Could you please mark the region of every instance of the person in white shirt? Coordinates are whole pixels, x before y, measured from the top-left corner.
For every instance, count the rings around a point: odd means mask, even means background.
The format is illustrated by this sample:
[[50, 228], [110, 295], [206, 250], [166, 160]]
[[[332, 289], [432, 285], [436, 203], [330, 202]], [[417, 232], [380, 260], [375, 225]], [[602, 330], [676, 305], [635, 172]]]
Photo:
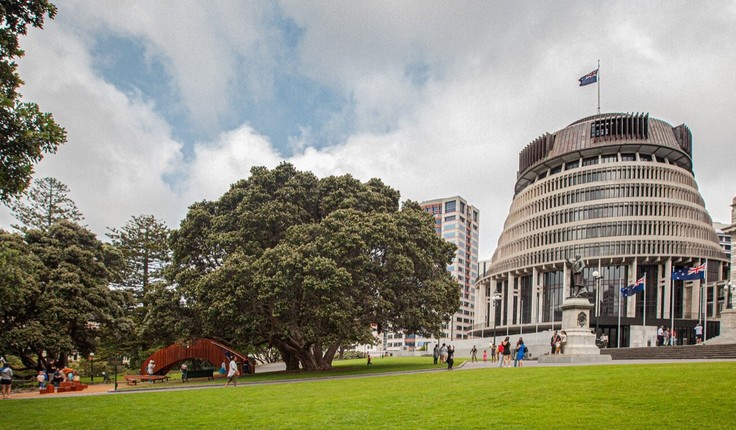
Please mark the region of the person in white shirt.
[[227, 376], [227, 381], [224, 387], [227, 387], [233, 381], [233, 386], [237, 386], [237, 377], [239, 374], [237, 362], [237, 357], [233, 356], [229, 364], [229, 368]]

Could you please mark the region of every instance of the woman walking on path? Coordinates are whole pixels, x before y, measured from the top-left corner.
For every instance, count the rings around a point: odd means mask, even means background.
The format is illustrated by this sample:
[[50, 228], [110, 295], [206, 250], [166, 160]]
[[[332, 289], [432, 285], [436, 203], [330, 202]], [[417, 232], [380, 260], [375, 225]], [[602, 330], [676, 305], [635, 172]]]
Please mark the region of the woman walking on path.
[[2, 399], [10, 399], [10, 396], [12, 388], [12, 383], [13, 371], [5, 361], [0, 361], [0, 384], [2, 395]]
[[232, 356], [229, 366], [229, 370], [227, 376], [228, 379], [224, 387], [226, 387], [232, 382], [234, 387], [238, 386], [237, 385], [237, 377], [239, 373], [238, 369], [237, 360], [237, 356]]

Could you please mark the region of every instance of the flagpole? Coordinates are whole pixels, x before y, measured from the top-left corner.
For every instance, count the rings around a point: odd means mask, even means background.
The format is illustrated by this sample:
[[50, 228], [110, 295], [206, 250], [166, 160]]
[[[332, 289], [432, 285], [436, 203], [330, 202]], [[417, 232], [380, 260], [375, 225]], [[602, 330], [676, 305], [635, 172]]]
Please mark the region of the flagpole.
[[597, 79], [596, 78], [597, 84], [598, 99], [597, 114], [600, 115], [600, 67], [600, 60], [598, 60]]
[[[704, 281], [705, 285], [705, 304], [704, 309], [705, 319], [705, 323], [703, 329], [703, 340], [702, 344], [704, 345], [706, 343], [707, 337], [707, 296], [708, 292], [707, 288], [707, 258], [706, 261], [706, 268], [703, 281]], [[714, 298], [718, 297], [714, 294]], [[701, 284], [702, 286], [702, 281]]]
[[621, 326], [621, 307], [622, 297], [623, 295], [621, 291], [621, 280], [619, 277], [619, 286], [618, 290], [619, 290], [618, 316], [617, 339], [617, 348], [620, 348], [621, 332], [620, 330]]
[[671, 280], [671, 317], [670, 336], [671, 336], [672, 331], [674, 328], [674, 306], [675, 302], [674, 293], [674, 281]]

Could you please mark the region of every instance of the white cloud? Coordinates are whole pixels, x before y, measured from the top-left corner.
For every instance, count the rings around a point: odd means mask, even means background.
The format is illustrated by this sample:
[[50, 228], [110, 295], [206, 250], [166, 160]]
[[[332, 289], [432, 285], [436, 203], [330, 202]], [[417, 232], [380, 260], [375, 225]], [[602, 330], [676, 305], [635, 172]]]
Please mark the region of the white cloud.
[[[419, 3], [280, 3], [281, 11], [301, 28], [297, 58], [286, 58], [285, 36], [278, 31], [274, 5], [233, 2], [93, 2], [77, 0], [60, 5], [60, 17], [41, 30], [32, 30], [22, 43], [28, 54], [20, 70], [27, 84], [22, 92], [54, 115], [69, 130], [69, 143], [39, 166], [39, 173], [56, 177], [68, 184], [94, 231], [123, 224], [132, 214], [153, 213], [176, 226], [191, 202], [219, 197], [233, 181], [247, 176], [252, 165], [276, 166], [282, 158], [269, 139], [242, 117], [234, 130], [221, 131], [220, 125], [230, 113], [233, 88], [245, 88], [253, 99], [277, 98], [278, 73], [287, 72], [316, 80], [350, 100], [325, 126], [339, 136], [341, 126], [349, 122], [357, 128], [337, 144], [316, 150], [315, 133], [307, 128], [290, 140], [297, 153], [287, 160], [320, 176], [349, 173], [363, 180], [377, 176], [400, 191], [403, 199], [421, 200], [460, 194], [481, 210], [481, 256], [490, 258], [512, 199], [519, 150], [542, 133], [557, 131], [577, 119], [596, 113], [595, 87], [578, 88], [577, 78], [594, 69], [601, 59], [601, 103], [603, 112], [643, 111], [676, 125], [686, 122], [693, 130], [696, 177], [714, 220], [729, 221], [729, 205], [735, 191], [730, 147], [733, 139], [730, 114], [736, 109], [736, 83], [730, 78], [736, 66], [729, 41], [736, 40], [736, 10], [709, 4], [654, 3], [601, 5], [582, 2], [537, 5], [526, 9], [499, 2], [466, 2], [438, 5]], [[150, 57], [161, 61], [192, 120], [219, 133], [214, 141], [197, 143], [186, 161], [181, 158], [183, 143], [172, 138], [172, 126], [157, 114], [150, 94], [125, 95], [97, 76], [88, 49], [102, 31], [138, 39]], [[172, 192], [163, 177], [180, 178]]]

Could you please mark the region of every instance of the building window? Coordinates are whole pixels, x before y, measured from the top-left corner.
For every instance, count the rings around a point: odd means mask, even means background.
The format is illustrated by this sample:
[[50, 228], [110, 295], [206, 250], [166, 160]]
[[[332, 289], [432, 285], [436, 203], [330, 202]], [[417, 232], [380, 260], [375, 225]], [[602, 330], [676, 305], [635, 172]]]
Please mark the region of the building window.
[[456, 201], [447, 201], [449, 202], [445, 202], [445, 213], [456, 212]]
[[586, 166], [598, 164], [598, 158], [597, 156], [595, 157], [591, 157], [583, 159], [583, 166]]

